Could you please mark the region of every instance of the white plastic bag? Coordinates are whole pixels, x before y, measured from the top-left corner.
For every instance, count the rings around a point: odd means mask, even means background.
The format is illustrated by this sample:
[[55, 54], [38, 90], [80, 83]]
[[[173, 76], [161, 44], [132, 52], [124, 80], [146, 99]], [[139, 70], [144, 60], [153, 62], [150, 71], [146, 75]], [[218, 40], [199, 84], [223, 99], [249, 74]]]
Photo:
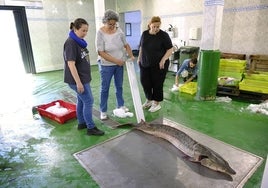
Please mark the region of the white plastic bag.
[[123, 109], [119, 108], [115, 109], [113, 111], [114, 116], [121, 118], [132, 117], [133, 117], [133, 113], [129, 112], [125, 112]]
[[180, 84], [177, 86], [176, 87], [175, 83], [171, 89], [171, 91], [176, 92], [174, 91], [179, 91], [180, 87], [184, 84]]

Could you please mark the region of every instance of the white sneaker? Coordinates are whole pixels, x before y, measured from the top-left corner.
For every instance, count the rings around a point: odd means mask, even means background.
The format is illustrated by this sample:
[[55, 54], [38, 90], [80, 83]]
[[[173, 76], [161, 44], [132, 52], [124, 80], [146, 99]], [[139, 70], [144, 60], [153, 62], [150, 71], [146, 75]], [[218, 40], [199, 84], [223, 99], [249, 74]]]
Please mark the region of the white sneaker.
[[154, 102], [148, 111], [153, 112], [155, 112], [161, 109], [161, 107], [160, 103], [157, 104], [155, 103]]
[[130, 111], [129, 110], [127, 107], [123, 106], [122, 106], [119, 108], [125, 111], [125, 113]]
[[107, 114], [105, 113], [107, 112], [100, 112], [100, 119], [103, 120], [107, 120], [108, 118]]
[[150, 100], [146, 100], [146, 102], [141, 106], [145, 109], [151, 107], [153, 103], [154, 102]]

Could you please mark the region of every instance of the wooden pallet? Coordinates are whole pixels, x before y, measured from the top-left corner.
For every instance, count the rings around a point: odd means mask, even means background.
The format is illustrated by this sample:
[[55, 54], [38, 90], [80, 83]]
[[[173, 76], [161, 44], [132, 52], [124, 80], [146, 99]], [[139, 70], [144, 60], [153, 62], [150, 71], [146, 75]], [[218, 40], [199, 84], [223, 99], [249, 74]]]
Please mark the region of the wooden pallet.
[[250, 71], [253, 72], [260, 71], [264, 72], [268, 72], [268, 55], [250, 55], [249, 60], [250, 58]]
[[261, 101], [268, 100], [268, 94], [259, 93], [247, 91], [244, 91], [240, 90], [240, 92], [239, 97], [245, 99], [252, 100], [250, 99], [255, 100], [259, 100]]
[[218, 85], [217, 90], [217, 94], [220, 95], [235, 96], [239, 96], [240, 92], [237, 86], [222, 86]]
[[226, 59], [233, 59], [246, 60], [246, 54], [242, 54], [230, 53], [226, 53], [222, 52], [221, 55], [221, 57], [219, 58]]
[[251, 100], [260, 101], [268, 100], [268, 94], [259, 93], [255, 92], [239, 90], [239, 88], [235, 86], [218, 86], [217, 89], [217, 95], [220, 96], [230, 96], [232, 98], [247, 100]]

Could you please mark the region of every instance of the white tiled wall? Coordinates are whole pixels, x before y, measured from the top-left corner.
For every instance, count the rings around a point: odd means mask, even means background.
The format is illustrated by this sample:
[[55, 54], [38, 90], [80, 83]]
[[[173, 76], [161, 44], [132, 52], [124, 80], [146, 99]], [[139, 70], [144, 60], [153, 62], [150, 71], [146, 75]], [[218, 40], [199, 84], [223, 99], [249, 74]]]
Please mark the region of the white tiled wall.
[[226, 5], [228, 5], [224, 10], [224, 14], [222, 27], [221, 46], [221, 51], [242, 53], [249, 55], [252, 54], [268, 54], [268, 36], [268, 19], [267, 21], [268, 13], [268, 1], [266, 1], [266, 5], [261, 4], [265, 1], [254, 1], [245, 0], [249, 5], [241, 5], [237, 2], [240, 5], [235, 5], [232, 3]]
[[78, 0], [43, 0], [43, 9], [38, 10], [31, 9], [27, 9], [27, 15], [34, 56], [36, 68], [37, 72], [41, 72], [53, 70], [62, 69], [64, 64], [63, 63], [63, 46], [64, 42], [68, 36], [70, 23], [76, 19], [76, 18], [81, 17], [87, 20], [89, 24], [89, 31], [86, 39], [88, 43], [88, 48], [90, 52], [91, 59], [96, 59], [96, 55], [94, 43], [95, 39], [95, 25], [94, 6], [93, 1], [81, 1], [84, 3], [82, 5], [78, 4]]
[[[205, 2], [211, 1], [224, 3], [221, 31], [219, 42], [220, 50], [224, 52], [251, 54], [268, 54], [268, 23], [267, 19], [268, 15], [268, 0], [240, 0], [238, 1], [230, 0], [145, 0], [104, 0], [106, 8], [110, 8], [114, 9], [120, 13], [139, 10], [141, 11], [141, 25], [142, 30], [147, 29], [147, 24], [150, 18], [157, 15], [162, 18], [162, 29], [166, 31], [171, 23], [176, 29], [176, 34], [172, 41], [178, 44], [178, 46], [182, 45], [184, 40], [186, 45], [196, 46], [200, 46], [202, 34], [198, 40], [189, 40], [189, 34], [190, 28], [198, 28], [202, 31], [204, 17], [203, 16]], [[37, 72], [43, 72], [63, 68], [62, 48], [69, 31], [69, 23], [78, 17], [84, 17], [88, 22], [90, 27], [88, 35], [86, 38], [91, 57], [91, 63], [95, 65], [97, 56], [95, 49], [95, 32], [96, 34], [94, 7], [94, 0], [81, 0], [83, 5], [78, 4], [78, 0], [43, 0], [43, 9], [27, 9], [27, 16]], [[3, 0], [0, 0], [0, 4], [3, 4]]]
[[[148, 21], [151, 17], [151, 16], [158, 15], [162, 18], [162, 28], [163, 30], [167, 29], [169, 23], [176, 26], [178, 31], [178, 37], [172, 40], [178, 43], [182, 40], [185, 40], [187, 45], [196, 46], [200, 46], [200, 40], [189, 40], [188, 37], [190, 28], [193, 27], [201, 28], [202, 32], [204, 27], [203, 22], [204, 5], [208, 5], [223, 6], [222, 23], [220, 29], [222, 31], [214, 30], [221, 33], [213, 37], [221, 37], [218, 39], [214, 39], [220, 41], [218, 45], [221, 51], [225, 52], [246, 54], [248, 56], [252, 54], [268, 54], [268, 36], [267, 38], [268, 30], [268, 0], [241, 0], [237, 1], [231, 0], [205, 0], [201, 1], [193, 0], [146, 0], [134, 1], [133, 3], [129, 3], [129, 1], [121, 0], [117, 0], [118, 11], [142, 10], [142, 19], [143, 29], [145, 29]], [[202, 33], [202, 35], [206, 35], [208, 33]]]

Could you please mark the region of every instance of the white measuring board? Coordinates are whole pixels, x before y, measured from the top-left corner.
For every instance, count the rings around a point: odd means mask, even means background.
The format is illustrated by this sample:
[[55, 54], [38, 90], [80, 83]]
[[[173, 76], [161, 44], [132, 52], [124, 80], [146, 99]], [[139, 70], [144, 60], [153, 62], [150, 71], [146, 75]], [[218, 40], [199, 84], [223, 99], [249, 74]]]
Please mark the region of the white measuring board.
[[143, 111], [140, 94], [136, 77], [136, 75], [134, 66], [134, 62], [131, 60], [127, 60], [126, 63], [127, 70], [128, 76], [129, 81], [130, 85], [131, 92], [134, 105], [137, 122], [138, 123], [140, 123], [142, 119], [143, 120], [145, 121], [144, 113]]
[[266, 163], [263, 175], [262, 179], [261, 188], [267, 188], [268, 186], [268, 154], [267, 156]]

